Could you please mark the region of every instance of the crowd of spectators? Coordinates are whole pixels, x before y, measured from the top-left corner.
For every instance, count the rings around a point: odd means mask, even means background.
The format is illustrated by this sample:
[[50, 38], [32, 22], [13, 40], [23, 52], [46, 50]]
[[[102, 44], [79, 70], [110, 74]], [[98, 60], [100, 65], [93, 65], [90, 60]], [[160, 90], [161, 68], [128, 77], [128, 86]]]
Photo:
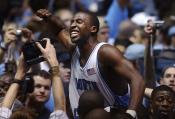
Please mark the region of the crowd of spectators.
[[[175, 1], [171, 0], [166, 0], [166, 5], [164, 0], [63, 0], [1, 0], [0, 9], [0, 100], [0, 119], [135, 119], [171, 119], [175, 118], [175, 37]], [[133, 103], [134, 109], [131, 109], [133, 100], [133, 89], [137, 89], [131, 80], [124, 80], [120, 77], [123, 81], [118, 84], [114, 81], [115, 84], [109, 84], [109, 88], [113, 88], [109, 92], [114, 89], [113, 86], [120, 88], [114, 88], [122, 92], [119, 97], [115, 99], [115, 102], [122, 100], [120, 105], [107, 105], [108, 97], [99, 89], [93, 92], [89, 85], [89, 91], [81, 92], [80, 95], [77, 109], [73, 111], [71, 103], [76, 99], [70, 97], [70, 91], [72, 88], [71, 77], [79, 70], [74, 70], [75, 66], [70, 63], [74, 61], [72, 54], [69, 49], [76, 44], [64, 41], [64, 44], [71, 44], [70, 47], [65, 47], [60, 39], [63, 37], [68, 37], [73, 39], [79, 34], [74, 24], [77, 24], [82, 21], [76, 21], [75, 16], [80, 12], [97, 16], [99, 21], [99, 28], [96, 38], [98, 42], [111, 45], [119, 51], [118, 57], [127, 61], [123, 66], [127, 66], [128, 70], [121, 69], [117, 69], [109, 57], [109, 62], [99, 66], [101, 79], [108, 77], [110, 81], [117, 75], [109, 76], [115, 70], [109, 69], [112, 65], [117, 73], [121, 76], [125, 74], [127, 79], [131, 75], [131, 79], [137, 77], [137, 81], [143, 80], [146, 83], [140, 82], [140, 86], [144, 86], [138, 91], [138, 104]], [[35, 47], [38, 47], [40, 54], [36, 59], [32, 59], [32, 65], [26, 62], [26, 57], [24, 53], [24, 47], [29, 42], [34, 42]], [[80, 57], [80, 68], [83, 70], [82, 66], [86, 66], [93, 58], [90, 60], [91, 53], [88, 54], [89, 60]], [[73, 28], [72, 34], [65, 36], [61, 36], [63, 28], [66, 32]], [[44, 49], [41, 45], [35, 42], [45, 39]], [[94, 69], [86, 69], [89, 76], [94, 74]], [[35, 49], [34, 51], [28, 51], [28, 54], [32, 55], [36, 53]], [[76, 49], [78, 55], [83, 53]], [[82, 79], [82, 83], [79, 88], [84, 87]], [[108, 63], [111, 65], [105, 69]], [[127, 82], [124, 88], [121, 86]], [[136, 76], [132, 78], [132, 73]], [[126, 94], [126, 90], [131, 92]], [[135, 109], [134, 105], [137, 105], [137, 109]], [[45, 8], [48, 12], [43, 11]], [[56, 26], [59, 24], [60, 29]], [[93, 33], [89, 35], [95, 36]], [[54, 20], [51, 16], [54, 16]], [[101, 57], [99, 54], [97, 57]], [[104, 72], [108, 72], [106, 75]], [[103, 60], [98, 61], [103, 62]]]

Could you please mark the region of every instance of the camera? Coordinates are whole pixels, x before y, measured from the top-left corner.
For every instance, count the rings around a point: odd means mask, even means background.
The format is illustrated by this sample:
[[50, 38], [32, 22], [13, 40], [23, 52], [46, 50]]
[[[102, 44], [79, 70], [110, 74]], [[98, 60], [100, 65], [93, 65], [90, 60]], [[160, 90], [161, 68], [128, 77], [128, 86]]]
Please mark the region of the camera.
[[166, 21], [156, 20], [158, 21], [153, 21], [153, 25], [155, 29], [158, 29], [162, 27], [165, 22]]
[[30, 75], [32, 74], [27, 73], [24, 80], [23, 81], [22, 85], [21, 86], [22, 92], [23, 94], [32, 93], [34, 89], [34, 81], [32, 77]]
[[22, 51], [24, 55], [24, 59], [26, 63], [27, 64], [29, 65], [36, 64], [45, 60], [44, 57], [43, 57], [41, 52], [39, 48], [37, 47], [36, 42], [39, 42], [44, 49], [46, 45], [46, 42], [48, 41], [41, 39], [43, 40], [34, 41], [25, 43], [22, 48]]
[[26, 73], [26, 74], [23, 80], [19, 80], [15, 79], [11, 80], [11, 83], [16, 83], [20, 85], [20, 89], [19, 93], [21, 94], [25, 94], [26, 95], [28, 93], [32, 93], [34, 89], [34, 82], [33, 78], [32, 78], [30, 73]]
[[16, 31], [16, 35], [19, 36], [22, 34], [22, 30], [18, 29]]

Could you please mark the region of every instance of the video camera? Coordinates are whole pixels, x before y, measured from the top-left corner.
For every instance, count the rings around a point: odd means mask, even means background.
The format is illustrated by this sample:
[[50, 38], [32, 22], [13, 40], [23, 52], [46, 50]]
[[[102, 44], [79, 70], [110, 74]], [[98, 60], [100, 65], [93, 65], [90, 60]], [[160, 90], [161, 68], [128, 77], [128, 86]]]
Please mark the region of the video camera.
[[21, 90], [23, 94], [32, 93], [34, 89], [34, 82], [33, 78], [29, 75], [31, 74], [26, 74], [25, 79], [22, 83], [21, 88], [23, 90]]
[[153, 25], [154, 29], [158, 29], [162, 27], [165, 22], [166, 21], [156, 20], [158, 21], [153, 21]]
[[22, 48], [22, 51], [24, 55], [24, 58], [26, 62], [26, 64], [30, 65], [35, 64], [36, 64], [45, 60], [43, 57], [41, 52], [39, 48], [37, 47], [36, 42], [39, 42], [42, 46], [44, 48], [46, 47], [46, 43], [47, 41], [43, 39], [42, 40], [34, 41], [25, 43]]
[[27, 73], [24, 78], [23, 80], [17, 80], [15, 79], [10, 82], [13, 83], [18, 83], [20, 86], [20, 92], [18, 93], [23, 94], [32, 93], [34, 89], [34, 82], [33, 78], [32, 78], [30, 73]]

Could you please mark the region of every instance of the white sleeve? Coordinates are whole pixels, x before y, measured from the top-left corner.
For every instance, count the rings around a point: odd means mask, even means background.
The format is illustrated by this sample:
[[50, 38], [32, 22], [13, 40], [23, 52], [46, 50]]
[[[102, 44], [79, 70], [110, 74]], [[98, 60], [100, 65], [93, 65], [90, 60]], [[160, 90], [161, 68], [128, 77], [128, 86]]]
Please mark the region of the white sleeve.
[[13, 112], [9, 109], [5, 107], [0, 107], [0, 119], [9, 119], [12, 113]]
[[50, 119], [69, 119], [67, 115], [64, 111], [60, 110], [55, 110], [57, 111], [52, 112], [49, 118]]

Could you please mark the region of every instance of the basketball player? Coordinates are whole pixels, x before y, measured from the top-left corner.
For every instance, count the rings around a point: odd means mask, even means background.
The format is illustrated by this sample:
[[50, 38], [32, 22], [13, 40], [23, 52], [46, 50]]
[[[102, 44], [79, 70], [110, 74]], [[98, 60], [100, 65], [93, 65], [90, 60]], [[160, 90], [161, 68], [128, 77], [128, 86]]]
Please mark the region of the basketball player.
[[71, 71], [71, 77], [69, 87], [69, 96], [72, 110], [74, 114], [74, 118], [78, 119], [77, 111], [78, 103], [79, 98], [82, 93], [87, 90], [96, 90], [102, 93], [105, 99], [107, 106], [127, 107], [126, 114], [130, 114], [134, 119], [136, 116], [136, 110], [139, 104], [142, 99], [145, 86], [144, 82], [140, 74], [134, 69], [133, 65], [122, 56], [118, 49], [108, 44], [102, 42], [100, 43], [97, 39], [97, 33], [99, 29], [99, 22], [97, 17], [89, 13], [84, 12], [80, 12], [76, 13], [74, 17], [72, 18], [71, 23], [69, 30], [65, 29], [64, 25], [60, 20], [55, 18], [45, 9], [40, 10], [35, 14], [41, 18], [41, 20], [46, 19], [45, 22], [50, 23], [50, 28], [48, 27], [49, 31], [51, 31], [57, 34], [58, 38], [72, 54]]

